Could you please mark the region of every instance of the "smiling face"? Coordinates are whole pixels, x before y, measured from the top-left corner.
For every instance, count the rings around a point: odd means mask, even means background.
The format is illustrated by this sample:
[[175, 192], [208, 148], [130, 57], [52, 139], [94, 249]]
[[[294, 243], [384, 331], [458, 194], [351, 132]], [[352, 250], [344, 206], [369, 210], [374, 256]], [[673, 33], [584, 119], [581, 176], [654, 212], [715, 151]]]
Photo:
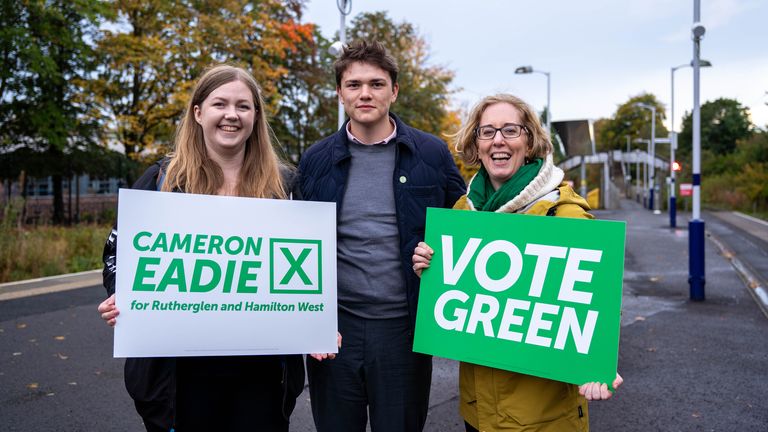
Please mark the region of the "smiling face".
[[194, 114], [196, 122], [202, 127], [205, 144], [208, 151], [217, 154], [230, 154], [244, 151], [246, 141], [253, 131], [256, 109], [251, 91], [243, 82], [237, 80], [222, 85], [211, 92], [201, 105], [194, 105]]
[[397, 98], [398, 90], [398, 84], [393, 85], [389, 73], [377, 66], [362, 62], [354, 62], [343, 73], [337, 92], [352, 123], [352, 129], [359, 128], [372, 130], [382, 127], [389, 127], [389, 119], [388, 115], [390, 106]]
[[[497, 131], [492, 139], [476, 139], [479, 159], [487, 172], [493, 186], [496, 190], [513, 176], [525, 162], [529, 138], [528, 133], [524, 130], [519, 137], [510, 139], [503, 137], [501, 132]], [[511, 123], [520, 125], [524, 123], [520, 111], [509, 103], [500, 102], [488, 106], [480, 117], [479, 126], [488, 126], [499, 128]]]

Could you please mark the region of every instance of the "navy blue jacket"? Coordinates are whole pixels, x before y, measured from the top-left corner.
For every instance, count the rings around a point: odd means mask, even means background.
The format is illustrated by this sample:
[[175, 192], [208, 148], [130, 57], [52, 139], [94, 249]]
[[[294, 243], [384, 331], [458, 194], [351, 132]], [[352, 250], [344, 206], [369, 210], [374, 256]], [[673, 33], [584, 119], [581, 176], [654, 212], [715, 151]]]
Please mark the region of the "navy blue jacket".
[[[427, 207], [450, 208], [466, 191], [466, 185], [458, 170], [445, 142], [432, 135], [406, 125], [395, 114], [389, 113], [397, 125], [395, 170], [391, 179], [393, 185], [399, 234], [402, 277], [406, 284], [406, 293], [411, 324], [415, 325], [419, 280], [412, 268], [412, 257], [414, 249], [418, 242], [423, 240]], [[304, 200], [314, 201], [337, 202], [337, 216], [344, 205], [354, 205], [354, 203], [343, 203], [343, 197], [348, 177], [351, 158], [345, 124], [339, 131], [311, 146], [303, 155], [299, 167], [299, 187]]]

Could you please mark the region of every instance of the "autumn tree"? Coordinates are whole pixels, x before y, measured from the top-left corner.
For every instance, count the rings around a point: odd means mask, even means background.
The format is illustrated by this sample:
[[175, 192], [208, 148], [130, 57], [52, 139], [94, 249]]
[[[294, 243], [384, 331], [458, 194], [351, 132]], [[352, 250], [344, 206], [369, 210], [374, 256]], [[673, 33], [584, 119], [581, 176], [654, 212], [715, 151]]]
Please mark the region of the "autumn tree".
[[173, 132], [173, 125], [183, 109], [183, 89], [189, 90], [188, 83], [195, 72], [189, 63], [192, 59], [189, 47], [174, 29], [181, 26], [180, 21], [190, 20], [189, 11], [177, 2], [168, 2], [161, 0], [126, 0], [108, 2], [111, 9], [111, 20], [102, 30], [96, 42], [100, 65], [97, 74], [88, 84], [87, 93], [92, 95], [98, 108], [93, 114], [109, 131], [105, 141], [121, 145], [127, 157], [132, 158], [146, 148], [151, 148], [156, 142], [167, 143]]
[[215, 63], [227, 62], [247, 67], [261, 85], [269, 114], [278, 111], [279, 102], [278, 83], [289, 71], [284, 62], [304, 42], [311, 39], [313, 25], [297, 23], [304, 0], [269, 0], [257, 1], [223, 0], [203, 2], [191, 0], [168, 2], [164, 0], [114, 0], [110, 2], [115, 19], [103, 31], [97, 42], [101, 65], [97, 77], [89, 85], [99, 107], [98, 117], [110, 126], [110, 141], [123, 145], [128, 156], [134, 158], [143, 151], [155, 152], [167, 147], [195, 80], [205, 68]]
[[462, 124], [461, 118], [467, 116], [463, 110], [457, 109], [447, 110], [442, 123], [441, 128], [444, 132], [440, 135], [447, 143], [454, 160], [465, 182], [469, 182], [479, 169], [479, 165], [472, 166], [464, 163], [459, 152], [456, 147], [456, 139], [455, 135], [459, 130]]

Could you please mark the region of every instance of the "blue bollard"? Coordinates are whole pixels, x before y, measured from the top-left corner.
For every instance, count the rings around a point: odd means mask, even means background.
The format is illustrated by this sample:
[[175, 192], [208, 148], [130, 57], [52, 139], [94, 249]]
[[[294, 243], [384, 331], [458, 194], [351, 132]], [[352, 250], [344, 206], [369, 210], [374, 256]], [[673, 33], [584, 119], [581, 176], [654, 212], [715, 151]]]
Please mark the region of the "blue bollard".
[[704, 221], [699, 219], [689, 221], [689, 274], [690, 300], [695, 301], [705, 301], [705, 261], [704, 257], [705, 225]]
[[649, 198], [650, 196], [649, 201], [648, 209], [653, 210], [654, 210], [654, 189], [652, 188], [650, 189]]
[[670, 227], [672, 228], [676, 228], [676, 197], [672, 195], [669, 199], [669, 207]]

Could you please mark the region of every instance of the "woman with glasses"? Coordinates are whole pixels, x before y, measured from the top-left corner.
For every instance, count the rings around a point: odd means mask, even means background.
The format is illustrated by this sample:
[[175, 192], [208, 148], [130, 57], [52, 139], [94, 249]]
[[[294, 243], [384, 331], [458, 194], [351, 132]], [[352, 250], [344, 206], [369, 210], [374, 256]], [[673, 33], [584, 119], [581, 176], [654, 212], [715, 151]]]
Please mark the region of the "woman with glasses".
[[[564, 174], [552, 161], [553, 148], [548, 134], [542, 127], [536, 114], [528, 104], [513, 95], [500, 94], [484, 98], [472, 110], [467, 121], [453, 138], [464, 162], [469, 165], [480, 165], [480, 169], [470, 182], [467, 195], [459, 199], [454, 208], [475, 211], [516, 213], [592, 219], [587, 202], [563, 182]], [[608, 399], [611, 395], [606, 384], [588, 383], [581, 386], [513, 372], [462, 362], [460, 366], [460, 412], [465, 421], [466, 431], [585, 431], [589, 429], [587, 400]], [[429, 265], [434, 251], [422, 241], [415, 249], [413, 257], [414, 269], [418, 275]], [[617, 388], [623, 381], [618, 373], [612, 387]]]

